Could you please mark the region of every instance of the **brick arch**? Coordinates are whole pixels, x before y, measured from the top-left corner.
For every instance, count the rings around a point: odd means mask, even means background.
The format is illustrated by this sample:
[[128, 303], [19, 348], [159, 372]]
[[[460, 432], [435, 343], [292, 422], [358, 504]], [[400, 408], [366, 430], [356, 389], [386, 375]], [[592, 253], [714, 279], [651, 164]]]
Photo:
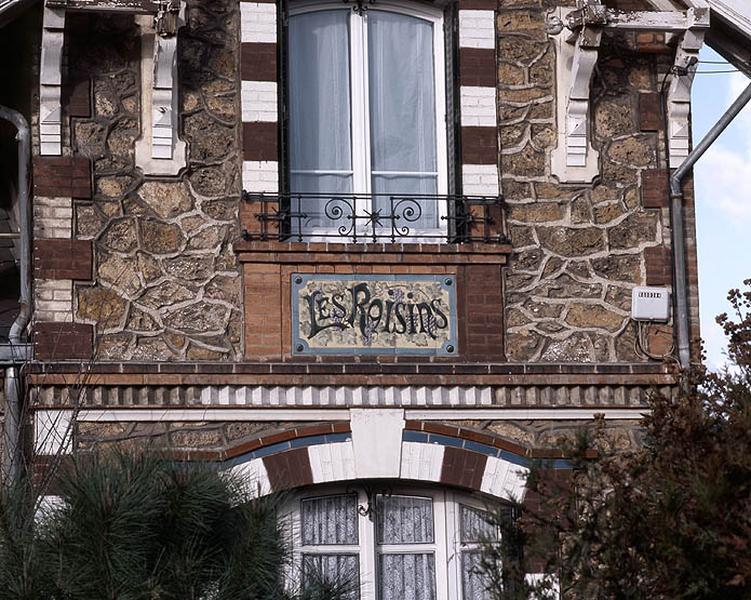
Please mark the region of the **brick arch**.
[[[429, 422], [406, 421], [402, 432], [399, 463], [388, 478], [445, 485], [480, 492], [506, 500], [522, 500], [525, 490], [525, 476], [534, 458], [553, 458], [552, 468], [569, 468], [565, 462], [513, 443], [498, 436], [481, 433], [470, 429]], [[222, 461], [229, 471], [250, 478], [262, 494], [318, 484], [368, 479], [366, 465], [361, 464], [363, 453], [355, 451], [355, 442], [349, 422], [335, 422], [294, 428], [248, 441], [225, 452]]]

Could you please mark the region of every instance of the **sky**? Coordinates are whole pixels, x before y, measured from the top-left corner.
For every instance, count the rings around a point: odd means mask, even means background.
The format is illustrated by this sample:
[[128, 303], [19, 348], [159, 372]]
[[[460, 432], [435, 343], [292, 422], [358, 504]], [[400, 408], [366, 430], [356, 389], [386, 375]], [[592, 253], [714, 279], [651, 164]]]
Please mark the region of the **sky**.
[[[751, 102], [700, 160], [695, 167], [701, 330], [707, 352], [707, 365], [714, 369], [721, 368], [726, 362], [726, 345], [722, 330], [714, 320], [718, 314], [731, 311], [727, 296], [728, 289], [742, 287], [743, 280], [751, 278]], [[723, 59], [706, 46], [700, 56], [700, 62], [693, 88], [693, 130], [694, 144], [700, 140], [750, 82], [743, 74], [735, 72], [707, 74], [708, 71], [731, 71], [733, 67], [724, 63]]]

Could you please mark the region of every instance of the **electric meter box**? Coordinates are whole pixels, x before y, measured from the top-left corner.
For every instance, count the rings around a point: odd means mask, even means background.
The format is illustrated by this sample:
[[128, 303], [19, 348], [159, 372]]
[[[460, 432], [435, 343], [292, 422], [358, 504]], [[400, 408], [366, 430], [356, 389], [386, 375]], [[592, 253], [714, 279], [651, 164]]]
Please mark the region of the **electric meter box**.
[[632, 290], [632, 299], [631, 316], [633, 320], [640, 321], [667, 321], [669, 318], [670, 300], [670, 294], [666, 288], [654, 287], [637, 287]]

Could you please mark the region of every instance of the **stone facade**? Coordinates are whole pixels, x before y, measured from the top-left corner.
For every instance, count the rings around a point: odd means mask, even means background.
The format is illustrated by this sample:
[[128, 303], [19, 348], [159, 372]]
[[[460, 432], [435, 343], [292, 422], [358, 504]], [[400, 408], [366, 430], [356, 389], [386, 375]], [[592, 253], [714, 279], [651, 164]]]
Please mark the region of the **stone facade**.
[[[187, 143], [187, 165], [176, 177], [154, 177], [136, 167], [135, 147], [142, 130], [142, 41], [135, 17], [69, 12], [66, 26], [67, 86], [89, 86], [88, 111], [66, 107], [62, 157], [46, 157], [48, 178], [35, 166], [37, 234], [35, 253], [37, 280], [37, 331], [66, 340], [62, 355], [40, 353], [25, 372], [37, 420], [63, 416], [74, 422], [72, 448], [82, 452], [128, 444], [147, 445], [233, 468], [242, 462], [267, 475], [273, 489], [373, 477], [354, 473], [350, 456], [372, 433], [360, 425], [369, 418], [393, 424], [395, 440], [379, 441], [379, 451], [400, 456], [394, 478], [458, 487], [505, 499], [498, 474], [541, 457], [560, 458], [552, 449], [604, 414], [606, 436], [617, 448], [630, 449], [643, 442], [638, 420], [651, 393], [673, 394], [678, 378], [671, 362], [673, 323], [636, 326], [630, 318], [631, 290], [638, 285], [672, 286], [663, 122], [655, 99], [675, 54], [660, 35], [622, 34], [606, 28], [591, 88], [591, 141], [600, 158], [599, 174], [590, 183], [562, 183], [552, 174], [551, 155], [559, 140], [555, 45], [546, 28], [547, 10], [574, 0], [476, 0], [448, 3], [457, 23], [454, 72], [457, 117], [448, 154], [456, 191], [485, 197], [482, 203], [461, 205], [471, 219], [440, 239], [364, 240], [305, 241], [285, 237], [279, 196], [262, 194], [285, 184], [284, 87], [278, 76], [284, 41], [276, 3], [233, 0], [188, 0], [178, 45], [179, 137]], [[293, 347], [293, 277], [380, 282], [430, 276], [453, 281], [457, 346], [444, 353], [396, 353], [391, 342], [366, 354], [358, 340], [347, 340], [347, 353], [306, 352]], [[691, 189], [687, 184], [686, 226], [689, 269], [689, 306], [695, 335], [698, 311]], [[75, 165], [77, 180], [66, 187], [64, 204], [55, 199], [55, 176]], [[607, 4], [626, 10], [647, 9], [631, 0]], [[362, 452], [362, 465], [369, 467], [370, 452]]]
[[237, 66], [237, 36], [239, 12], [235, 1], [187, 2], [186, 25], [180, 32], [181, 134], [189, 145], [189, 162], [181, 177], [160, 179], [146, 176], [134, 164], [134, 144], [140, 133], [140, 36], [132, 16], [100, 18], [96, 15], [73, 15], [71, 28], [91, 31], [87, 36], [70, 36], [71, 76], [93, 82], [93, 110], [90, 118], [72, 118], [73, 151], [93, 160], [94, 201], [75, 203], [75, 237], [95, 241], [95, 284], [75, 286], [75, 320], [96, 325], [97, 360], [234, 360], [241, 354], [240, 278], [231, 242], [238, 237], [237, 216], [239, 192]]
[[600, 153], [600, 174], [591, 185], [563, 185], [550, 175], [549, 153], [556, 144], [555, 54], [545, 30], [545, 12], [538, 7], [522, 9], [504, 2], [499, 15], [500, 30], [499, 89], [502, 184], [506, 201], [509, 232], [515, 252], [506, 271], [505, 313], [507, 326], [506, 353], [509, 361], [582, 362], [643, 361], [646, 357], [635, 352], [634, 326], [630, 320], [631, 288], [646, 284], [645, 249], [670, 244], [668, 211], [642, 207], [639, 190], [644, 173], [664, 164], [664, 149], [658, 133], [640, 131], [640, 96], [657, 91], [659, 74], [670, 67], [670, 56], [641, 53], [633, 37], [605, 33], [592, 86], [593, 145]]

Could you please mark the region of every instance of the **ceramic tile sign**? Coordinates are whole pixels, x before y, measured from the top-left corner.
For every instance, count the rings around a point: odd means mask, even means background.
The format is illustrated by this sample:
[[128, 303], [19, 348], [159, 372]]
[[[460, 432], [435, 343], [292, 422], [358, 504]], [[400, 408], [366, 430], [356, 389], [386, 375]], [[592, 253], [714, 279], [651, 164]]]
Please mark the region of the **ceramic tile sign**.
[[457, 338], [456, 277], [451, 275], [355, 275], [292, 274], [292, 354], [355, 354], [456, 355], [458, 351]]

